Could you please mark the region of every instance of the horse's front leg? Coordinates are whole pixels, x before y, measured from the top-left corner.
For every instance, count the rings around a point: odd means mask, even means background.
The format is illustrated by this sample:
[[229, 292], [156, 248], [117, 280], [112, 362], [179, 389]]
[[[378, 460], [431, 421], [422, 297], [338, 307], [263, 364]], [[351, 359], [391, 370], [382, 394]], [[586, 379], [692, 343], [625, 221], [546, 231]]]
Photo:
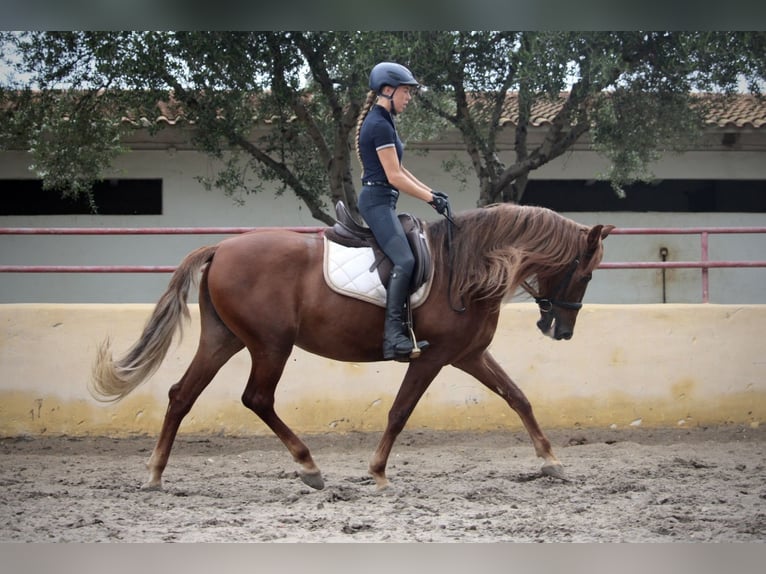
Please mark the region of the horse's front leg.
[[386, 475], [386, 466], [394, 442], [405, 426], [408, 419], [422, 396], [441, 369], [441, 364], [427, 363], [423, 358], [412, 361], [407, 371], [389, 412], [387, 426], [370, 462], [369, 473], [373, 478], [379, 490], [384, 490], [390, 485]]
[[486, 349], [485, 350], [481, 353], [462, 360], [454, 366], [473, 376], [491, 390], [503, 398], [519, 416], [531, 438], [537, 455], [545, 460], [542, 470], [543, 474], [564, 479], [564, 471], [563, 466], [558, 460], [553, 453], [550, 442], [544, 434], [535, 418], [530, 402], [521, 390], [510, 378]]

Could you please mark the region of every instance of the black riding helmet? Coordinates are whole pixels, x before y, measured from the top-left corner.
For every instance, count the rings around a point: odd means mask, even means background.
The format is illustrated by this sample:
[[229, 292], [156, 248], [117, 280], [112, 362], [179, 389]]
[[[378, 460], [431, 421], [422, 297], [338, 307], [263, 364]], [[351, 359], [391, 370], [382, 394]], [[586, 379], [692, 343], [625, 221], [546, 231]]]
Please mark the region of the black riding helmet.
[[392, 62], [381, 62], [374, 66], [370, 74], [369, 81], [369, 88], [377, 94], [390, 100], [394, 95], [386, 96], [382, 94], [382, 88], [387, 85], [392, 86], [395, 90], [401, 85], [406, 85], [419, 87], [419, 84], [409, 69], [400, 64]]

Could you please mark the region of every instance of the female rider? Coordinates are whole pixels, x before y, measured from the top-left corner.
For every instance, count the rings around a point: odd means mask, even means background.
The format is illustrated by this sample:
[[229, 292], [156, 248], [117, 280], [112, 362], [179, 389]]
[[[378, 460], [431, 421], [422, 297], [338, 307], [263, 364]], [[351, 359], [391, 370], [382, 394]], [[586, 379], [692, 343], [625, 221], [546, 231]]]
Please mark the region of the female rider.
[[415, 263], [414, 257], [396, 213], [397, 200], [401, 191], [431, 204], [438, 213], [445, 214], [449, 208], [448, 195], [432, 189], [420, 181], [402, 165], [403, 145], [397, 133], [394, 118], [406, 108], [420, 85], [406, 67], [392, 62], [381, 62], [372, 69], [369, 80], [370, 91], [357, 123], [356, 142], [357, 151], [362, 168], [362, 188], [358, 203], [359, 211], [385, 254], [391, 259], [393, 266], [387, 290], [383, 348], [384, 359], [406, 361], [417, 345], [424, 346], [428, 343], [416, 343], [407, 334], [403, 314]]

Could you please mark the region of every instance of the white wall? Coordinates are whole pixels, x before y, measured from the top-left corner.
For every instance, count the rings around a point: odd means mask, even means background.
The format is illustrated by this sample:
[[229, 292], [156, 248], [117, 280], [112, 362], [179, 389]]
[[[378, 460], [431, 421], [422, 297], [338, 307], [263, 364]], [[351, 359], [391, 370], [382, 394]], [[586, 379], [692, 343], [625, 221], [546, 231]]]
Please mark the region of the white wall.
[[[163, 178], [163, 216], [17, 216], [0, 218], [1, 227], [87, 227], [320, 226], [290, 191], [277, 198], [272, 191], [249, 196], [242, 207], [219, 191], [207, 191], [193, 178], [213, 174], [215, 168], [205, 155], [184, 150], [133, 151], [118, 159], [111, 176], [125, 178]], [[221, 236], [4, 236], [0, 236], [0, 265], [175, 265], [191, 249], [220, 240]], [[168, 274], [1, 274], [0, 279], [0, 303], [23, 302], [110, 302], [114, 303], [155, 302], [167, 284]], [[667, 156], [652, 168], [657, 178], [692, 178], [766, 179], [766, 163], [762, 152], [693, 151], [686, 154]], [[569, 216], [582, 223], [610, 223], [621, 227], [766, 226], [765, 214], [699, 213], [576, 213]], [[609, 303], [661, 303], [661, 272], [657, 270], [605, 270], [598, 273], [586, 296], [586, 302]], [[659, 247], [668, 247], [671, 260], [698, 260], [701, 255], [697, 236], [614, 236], [607, 240], [606, 261], [659, 260]], [[718, 303], [766, 303], [766, 269], [711, 270], [711, 301]], [[407, 166], [427, 183], [449, 193], [455, 211], [474, 207], [478, 193], [471, 189], [461, 189], [454, 178], [442, 169], [442, 161], [462, 152], [438, 151], [423, 156], [413, 152], [407, 155]], [[602, 159], [591, 151], [573, 151], [532, 173], [535, 178], [594, 178], [606, 168]], [[711, 259], [766, 259], [766, 236], [711, 236]], [[700, 270], [670, 270], [666, 272], [668, 302], [693, 303], [701, 301]], [[22, 153], [0, 153], [0, 178], [32, 177], [27, 168], [27, 156]], [[437, 216], [428, 205], [403, 195], [398, 208], [431, 220]]]
[[[555, 341], [545, 337], [534, 327], [539, 314], [534, 303], [505, 305], [490, 351], [528, 397], [543, 429], [655, 427], [688, 428], [733, 424], [755, 428], [766, 422], [766, 380], [763, 376], [762, 328], [766, 317], [765, 305], [591, 305], [582, 309], [572, 341]], [[158, 434], [167, 405], [168, 388], [182, 376], [194, 354], [200, 336], [199, 309], [194, 304], [182, 340], [175, 339], [157, 373], [119, 404], [99, 404], [88, 394], [87, 383], [99, 343], [109, 336], [116, 356], [120, 356], [134, 343], [151, 311], [151, 305], [20, 305], [0, 305], [0, 436], [113, 435]], [[309, 354], [295, 348], [276, 391], [276, 407], [295, 432], [380, 432], [407, 366], [393, 361], [374, 363], [341, 363]], [[458, 430], [521, 429], [521, 421], [505, 402], [463, 372], [449, 366], [442, 370], [415, 409], [407, 427]], [[180, 433], [271, 434], [268, 429], [240, 400], [251, 366], [250, 354], [242, 351], [228, 362], [201, 396], [181, 426]]]

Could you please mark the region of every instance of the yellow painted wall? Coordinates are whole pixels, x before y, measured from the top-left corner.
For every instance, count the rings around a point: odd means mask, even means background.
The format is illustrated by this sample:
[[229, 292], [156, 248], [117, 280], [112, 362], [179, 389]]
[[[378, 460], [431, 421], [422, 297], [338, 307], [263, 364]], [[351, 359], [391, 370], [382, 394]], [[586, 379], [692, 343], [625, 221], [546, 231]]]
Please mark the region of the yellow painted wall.
[[[756, 426], [766, 419], [766, 360], [763, 336], [766, 325], [766, 305], [586, 305], [581, 312], [573, 340], [556, 342], [542, 336], [535, 327], [537, 312], [534, 304], [509, 304], [504, 308], [491, 352], [528, 396], [543, 429], [580, 427], [689, 426], [732, 423]], [[180, 378], [195, 350], [199, 331], [198, 309], [192, 304], [192, 319], [180, 344], [174, 344], [158, 373], [120, 403], [102, 405], [89, 396], [86, 383], [98, 343], [108, 335], [118, 356], [136, 340], [153, 306], [149, 305], [82, 305], [0, 304], [0, 436], [157, 434], [166, 405], [168, 387]], [[343, 364], [294, 350], [277, 392], [277, 412], [299, 433], [383, 430], [389, 408], [407, 365], [397, 363]], [[408, 428], [479, 430], [522, 428], [516, 414], [498, 397], [460, 371], [447, 366], [437, 378], [414, 412]], [[271, 432], [239, 401], [249, 370], [249, 356], [243, 351], [226, 365], [202, 395], [181, 427], [181, 433], [263, 434]]]

